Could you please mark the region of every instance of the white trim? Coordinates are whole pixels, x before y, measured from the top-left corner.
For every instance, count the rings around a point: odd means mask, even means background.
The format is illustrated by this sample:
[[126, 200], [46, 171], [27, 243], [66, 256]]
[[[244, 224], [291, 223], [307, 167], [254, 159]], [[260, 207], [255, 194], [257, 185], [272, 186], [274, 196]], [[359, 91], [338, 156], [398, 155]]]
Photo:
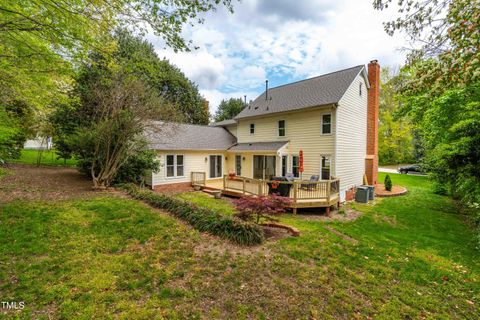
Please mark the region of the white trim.
[[[321, 113], [321, 118], [320, 125], [321, 123], [320, 130], [320, 134], [325, 136], [332, 135], [333, 131], [333, 116], [331, 111], [329, 112], [327, 112]], [[328, 133], [323, 133], [323, 127], [324, 123], [323, 122], [323, 117], [326, 115], [330, 115], [330, 132]]]
[[335, 110], [335, 125], [334, 144], [334, 171], [333, 173], [336, 178], [337, 176], [337, 168], [338, 150], [338, 141], [337, 137], [338, 137], [337, 131], [338, 125], [337, 127], [338, 121], [337, 122], [338, 116], [337, 117], [338, 111], [338, 107], [336, 107]]
[[[208, 159], [207, 163], [208, 167], [208, 179], [215, 179], [222, 178], [224, 173], [224, 167], [225, 167], [224, 163], [225, 159], [224, 160], [224, 155], [220, 154], [208, 154]], [[217, 177], [218, 176], [212, 177], [210, 175], [210, 169], [211, 171], [210, 162], [210, 157], [212, 156], [220, 156], [221, 158], [221, 175]]]
[[[290, 173], [294, 174], [293, 173], [293, 157], [298, 157], [299, 159], [299, 154], [291, 154], [290, 157]], [[298, 172], [298, 177], [293, 176], [295, 177], [293, 178], [300, 178], [300, 172]], [[300, 164], [299, 162], [298, 165]]]
[[[185, 154], [165, 154], [165, 169], [164, 178], [169, 180], [186, 177], [185, 174]], [[173, 156], [174, 158], [174, 162], [173, 166], [174, 170], [174, 175], [172, 176], [168, 176], [167, 171], [168, 173], [168, 164], [167, 157], [169, 156]], [[178, 174], [177, 176], [177, 158], [179, 155], [183, 157], [183, 175], [179, 176]], [[153, 173], [152, 175], [152, 186], [153, 184]]]
[[332, 156], [329, 154], [321, 154], [320, 157], [320, 173], [319, 171], [320, 180], [324, 180], [322, 176], [323, 165], [322, 165], [324, 157], [329, 159], [330, 165], [330, 171], [329, 180], [332, 175]]
[[240, 172], [241, 170], [242, 172], [243, 167], [242, 169], [242, 155], [240, 154], [235, 154], [234, 157], [234, 170], [236, 175], [241, 176], [241, 172], [240, 173], [240, 175], [237, 171], [237, 157], [240, 157]]
[[[286, 120], [282, 119], [278, 120], [277, 121], [277, 137], [280, 138], [285, 138], [287, 134], [287, 129]], [[280, 134], [280, 125], [279, 127], [280, 121], [283, 121], [284, 123], [283, 131], [284, 129], [284, 134], [282, 137]]]

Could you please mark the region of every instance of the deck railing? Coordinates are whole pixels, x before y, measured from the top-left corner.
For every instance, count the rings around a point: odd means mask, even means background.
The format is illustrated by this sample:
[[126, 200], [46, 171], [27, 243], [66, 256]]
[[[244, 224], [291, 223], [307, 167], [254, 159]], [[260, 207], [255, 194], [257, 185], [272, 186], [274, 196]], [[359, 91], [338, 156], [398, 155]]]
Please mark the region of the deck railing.
[[299, 200], [322, 200], [329, 201], [334, 196], [338, 196], [339, 188], [339, 179], [327, 180], [321, 180], [316, 182], [312, 182], [308, 180], [296, 180], [291, 182], [283, 181], [275, 181], [254, 179], [240, 176], [230, 177], [228, 175], [224, 175], [223, 180], [223, 189], [238, 191], [247, 195], [268, 195], [270, 190], [278, 190], [279, 194], [282, 191], [288, 193], [288, 197], [292, 199], [295, 202]]
[[206, 182], [206, 173], [204, 172], [191, 172], [191, 180], [192, 186], [198, 185], [201, 186], [205, 186]]

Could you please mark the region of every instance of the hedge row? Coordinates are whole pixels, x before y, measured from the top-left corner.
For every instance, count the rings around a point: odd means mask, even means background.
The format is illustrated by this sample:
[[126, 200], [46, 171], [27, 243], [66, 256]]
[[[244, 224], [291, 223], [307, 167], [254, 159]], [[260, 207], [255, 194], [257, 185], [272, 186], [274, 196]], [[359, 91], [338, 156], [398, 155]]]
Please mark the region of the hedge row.
[[187, 222], [196, 229], [202, 232], [206, 232], [224, 238], [241, 245], [254, 245], [262, 243], [264, 239], [264, 234], [262, 229], [258, 226], [254, 224], [242, 221], [236, 218], [222, 214], [211, 209], [200, 207], [189, 202], [164, 195], [146, 189], [142, 189], [132, 184], [124, 184], [117, 187], [124, 190], [135, 199], [141, 200], [154, 207], [166, 210], [175, 216]]

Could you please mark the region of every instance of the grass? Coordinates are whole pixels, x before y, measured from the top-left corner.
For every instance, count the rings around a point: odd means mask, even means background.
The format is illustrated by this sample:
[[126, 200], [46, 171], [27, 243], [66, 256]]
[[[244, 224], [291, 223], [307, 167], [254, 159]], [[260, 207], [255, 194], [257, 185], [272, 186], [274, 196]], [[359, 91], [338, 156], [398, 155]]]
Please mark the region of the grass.
[[[42, 155], [40, 164], [50, 166], [76, 166], [77, 161], [73, 158], [65, 160], [63, 159], [57, 159], [58, 157], [57, 153], [53, 150], [44, 150], [40, 153]], [[7, 161], [11, 163], [32, 164], [37, 165], [38, 158], [40, 151], [31, 149], [21, 149], [21, 155], [19, 159], [10, 159]]]
[[0, 167], [0, 180], [4, 175], [5, 177], [8, 173], [7, 169]]
[[196, 191], [198, 192], [187, 192], [176, 195], [177, 198], [191, 202], [199, 206], [205, 207], [217, 211], [219, 211], [227, 215], [232, 215], [236, 212], [229, 200], [224, 198], [220, 199], [213, 199], [213, 197], [203, 192]]
[[[3, 314], [7, 318], [120, 318], [127, 319], [178, 318], [238, 319], [349, 318], [403, 319], [408, 318], [450, 319], [477, 318], [480, 301], [480, 253], [474, 247], [472, 230], [457, 213], [456, 204], [448, 198], [430, 192], [430, 181], [425, 177], [390, 174], [393, 183], [408, 187], [407, 196], [381, 199], [367, 205], [354, 204], [353, 208], [364, 213], [359, 219], [349, 222], [328, 222], [308, 219], [304, 216], [284, 215], [280, 220], [300, 229], [301, 237], [289, 237], [254, 248], [240, 248], [232, 246], [218, 238], [204, 235], [173, 218], [159, 213], [138, 201], [111, 196], [80, 201], [67, 201], [54, 203], [14, 201], [0, 206], [0, 289], [3, 301], [25, 301], [25, 310]], [[332, 228], [358, 241], [357, 246], [325, 228]]]

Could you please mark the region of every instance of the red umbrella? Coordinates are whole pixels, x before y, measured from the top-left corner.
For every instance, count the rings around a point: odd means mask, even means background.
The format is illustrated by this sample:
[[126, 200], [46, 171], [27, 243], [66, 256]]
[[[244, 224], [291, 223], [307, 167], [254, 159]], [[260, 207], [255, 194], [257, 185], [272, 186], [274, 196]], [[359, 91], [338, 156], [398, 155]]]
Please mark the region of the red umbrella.
[[304, 172], [304, 163], [303, 152], [301, 149], [299, 152], [299, 172], [302, 173]]

